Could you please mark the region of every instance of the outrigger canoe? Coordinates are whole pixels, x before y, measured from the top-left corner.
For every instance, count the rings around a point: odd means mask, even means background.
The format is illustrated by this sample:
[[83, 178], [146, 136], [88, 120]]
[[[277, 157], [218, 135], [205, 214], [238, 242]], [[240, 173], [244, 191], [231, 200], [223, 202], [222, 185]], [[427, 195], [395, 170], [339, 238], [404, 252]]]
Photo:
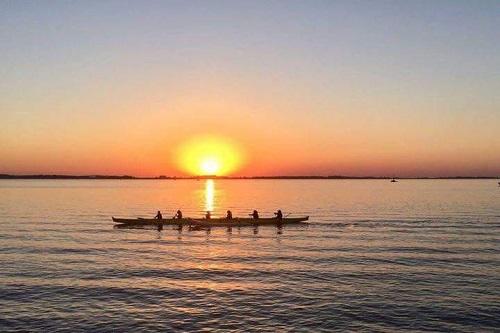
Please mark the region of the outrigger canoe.
[[132, 226], [159, 225], [157, 224], [170, 225], [185, 225], [209, 227], [246, 226], [274, 225], [295, 224], [303, 223], [309, 219], [308, 215], [303, 217], [288, 217], [280, 219], [274, 218], [261, 218], [257, 219], [249, 218], [237, 218], [229, 219], [223, 218], [201, 219], [186, 218], [178, 219], [154, 219], [136, 218], [132, 219], [128, 218], [118, 218], [112, 217], [113, 222], [123, 225]]

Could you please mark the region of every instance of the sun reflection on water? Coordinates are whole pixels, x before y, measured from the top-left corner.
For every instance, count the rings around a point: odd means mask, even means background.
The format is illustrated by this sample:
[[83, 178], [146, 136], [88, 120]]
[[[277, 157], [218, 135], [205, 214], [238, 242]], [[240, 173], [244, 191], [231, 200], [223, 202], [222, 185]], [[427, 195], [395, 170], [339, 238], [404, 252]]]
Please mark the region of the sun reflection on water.
[[214, 181], [211, 179], [207, 179], [205, 183], [205, 210], [208, 211], [213, 211], [214, 209]]

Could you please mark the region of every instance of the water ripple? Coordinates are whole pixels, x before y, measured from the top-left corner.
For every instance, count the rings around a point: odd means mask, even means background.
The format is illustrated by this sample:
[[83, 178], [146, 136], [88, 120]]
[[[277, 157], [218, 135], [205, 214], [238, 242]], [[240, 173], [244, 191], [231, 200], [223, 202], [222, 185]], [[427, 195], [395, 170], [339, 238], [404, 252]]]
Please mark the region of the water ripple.
[[328, 182], [286, 181], [215, 181], [214, 186], [214, 215], [220, 215], [230, 206], [238, 217], [247, 214], [250, 208], [259, 207], [264, 215], [270, 215], [277, 206], [296, 215], [310, 215], [310, 224], [303, 226], [287, 226], [281, 230], [271, 227], [232, 229], [214, 228], [210, 232], [166, 229], [160, 233], [153, 229], [113, 229], [109, 219], [110, 215], [149, 216], [160, 207], [169, 212], [182, 206], [187, 215], [200, 215], [205, 206], [204, 182], [189, 181], [141, 182], [112, 181], [88, 182], [9, 182], [0, 189], [0, 332], [109, 332], [134, 331], [329, 332], [334, 331], [381, 332], [452, 331], [457, 332], [498, 331], [500, 307], [500, 226], [498, 193], [490, 191], [488, 181], [431, 182], [401, 181], [396, 187], [384, 181]]

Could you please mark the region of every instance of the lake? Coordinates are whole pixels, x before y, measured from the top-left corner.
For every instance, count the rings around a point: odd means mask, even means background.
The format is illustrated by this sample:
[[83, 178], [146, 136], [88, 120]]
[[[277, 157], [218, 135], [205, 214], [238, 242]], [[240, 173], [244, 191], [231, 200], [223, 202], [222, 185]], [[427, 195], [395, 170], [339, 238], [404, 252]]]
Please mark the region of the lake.
[[[400, 180], [397, 184], [384, 180], [4, 180], [0, 180], [0, 331], [46, 331], [91, 332], [171, 330], [190, 331], [368, 331], [449, 331], [462, 332], [500, 330], [500, 188], [495, 180]], [[173, 216], [178, 208], [187, 216], [201, 217], [206, 209], [221, 217], [230, 208], [235, 216], [246, 216], [257, 208], [262, 217], [269, 216], [278, 209], [291, 216], [310, 215], [309, 224], [283, 227], [233, 228], [231, 232], [222, 227], [199, 231], [165, 229], [114, 229], [111, 217], [153, 217], [159, 209], [165, 217]]]

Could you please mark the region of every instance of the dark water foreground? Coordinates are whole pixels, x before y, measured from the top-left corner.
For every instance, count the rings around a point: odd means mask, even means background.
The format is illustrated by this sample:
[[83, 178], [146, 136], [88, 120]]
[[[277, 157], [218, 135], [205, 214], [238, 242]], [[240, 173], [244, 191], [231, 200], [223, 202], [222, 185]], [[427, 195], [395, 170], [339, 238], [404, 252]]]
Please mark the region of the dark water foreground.
[[[472, 332], [500, 330], [500, 189], [493, 180], [419, 180], [391, 183], [381, 180], [318, 181], [312, 180], [192, 181], [0, 180], [0, 331], [79, 332], [175, 330], [238, 331], [445, 331]], [[240, 217], [257, 207], [264, 216], [277, 208], [300, 215], [312, 215], [309, 226], [286, 226], [282, 231], [269, 227], [232, 229], [216, 228], [206, 231], [177, 231], [167, 227], [160, 233], [153, 229], [140, 230], [112, 229], [110, 216], [149, 216], [161, 208], [165, 216], [181, 207], [187, 215], [195, 216], [210, 208], [218, 216], [230, 207]]]

